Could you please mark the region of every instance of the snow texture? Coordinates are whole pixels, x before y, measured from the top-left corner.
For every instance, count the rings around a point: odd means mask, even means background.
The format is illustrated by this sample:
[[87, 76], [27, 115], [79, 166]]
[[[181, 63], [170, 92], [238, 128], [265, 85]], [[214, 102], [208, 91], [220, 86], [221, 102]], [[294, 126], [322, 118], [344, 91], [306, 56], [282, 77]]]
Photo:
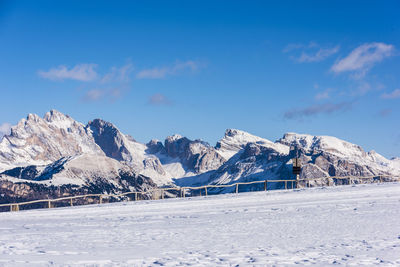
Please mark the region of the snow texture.
[[352, 266], [367, 265], [400, 266], [400, 183], [395, 183], [335, 187], [220, 195], [216, 196], [121, 203], [3, 213], [0, 214], [0, 266], [25, 266], [52, 265], [75, 266], [213, 266], [306, 265], [315, 264], [319, 266], [348, 265]]
[[[85, 125], [62, 113], [52, 109], [41, 118], [37, 115], [30, 114], [11, 129], [11, 133], [0, 141], [0, 184], [4, 179], [11, 180], [1, 173], [18, 178], [23, 178], [12, 174], [15, 168], [30, 168], [40, 171], [43, 166], [47, 166], [47, 173], [58, 174], [48, 178], [46, 184], [58, 185], [69, 184], [83, 185], [83, 181], [92, 179], [93, 174], [106, 184], [118, 172], [117, 168], [130, 167], [130, 171], [150, 178], [158, 186], [198, 186], [210, 184], [228, 184], [269, 179], [287, 179], [291, 177], [292, 160], [295, 151], [289, 148], [295, 148], [302, 163], [301, 178], [315, 178], [331, 176], [376, 176], [381, 175], [400, 176], [400, 159], [389, 160], [374, 151], [366, 152], [359, 146], [334, 137], [291, 133], [287, 133], [280, 139], [274, 142], [237, 129], [227, 129], [224, 136], [214, 147], [199, 139], [192, 140], [177, 134], [167, 137], [163, 143], [157, 140], [153, 140], [146, 144], [139, 143], [129, 136], [124, 134], [112, 123], [97, 118]], [[77, 158], [66, 165], [71, 170], [58, 173], [59, 169], [50, 170], [52, 166], [58, 167], [57, 161], [65, 157]], [[227, 192], [233, 188], [221, 190]]]

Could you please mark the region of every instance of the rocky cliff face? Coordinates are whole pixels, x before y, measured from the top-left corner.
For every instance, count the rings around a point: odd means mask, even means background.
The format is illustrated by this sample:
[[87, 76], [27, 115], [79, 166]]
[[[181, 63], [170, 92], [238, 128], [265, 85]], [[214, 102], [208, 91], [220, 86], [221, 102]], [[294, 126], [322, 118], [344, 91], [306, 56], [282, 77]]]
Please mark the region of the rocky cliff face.
[[101, 148], [105, 155], [111, 158], [121, 161], [132, 161], [133, 156], [128, 149], [126, 142], [127, 142], [126, 138], [112, 123], [104, 121], [100, 119], [96, 119], [89, 122], [88, 126], [92, 132], [92, 135], [96, 144]]
[[4, 169], [16, 166], [25, 166], [29, 164], [36, 165], [48, 164], [66, 156], [71, 156], [83, 153], [87, 153], [104, 154], [96, 144], [93, 139], [90, 130], [82, 124], [77, 122], [68, 116], [54, 110], [45, 114], [44, 119], [34, 114], [29, 114], [26, 119], [22, 119], [16, 126], [12, 127], [10, 135], [4, 136], [0, 143], [0, 166]]
[[[227, 129], [222, 139], [214, 147], [201, 140], [194, 140], [178, 135], [168, 136], [164, 142], [153, 140], [146, 144], [141, 144], [123, 133], [112, 123], [96, 119], [84, 125], [53, 109], [42, 118], [30, 113], [26, 119], [22, 119], [0, 142], [0, 182], [7, 185], [5, 190], [25, 190], [26, 186], [39, 189], [56, 187], [60, 190], [85, 190], [118, 192], [135, 188], [134, 177], [143, 179], [143, 188], [167, 185], [182, 185], [227, 184], [238, 182], [271, 179], [284, 179], [293, 178], [291, 161], [296, 155], [300, 157], [303, 165], [301, 178], [309, 178], [339, 176], [400, 175], [400, 162], [398, 158], [390, 160], [373, 151], [365, 152], [360, 146], [332, 137], [288, 133], [275, 142], [235, 129]], [[10, 183], [18, 185], [9, 187]], [[129, 180], [122, 177], [133, 177]]]
[[[400, 171], [396, 165], [395, 161], [387, 159], [373, 151], [369, 152], [365, 152], [360, 146], [344, 141], [334, 137], [326, 136], [316, 136], [287, 133], [277, 142], [290, 146], [294, 146], [298, 150], [303, 162], [310, 170], [314, 168], [318, 169], [318, 172], [323, 171], [325, 176], [360, 176], [383, 175], [398, 175]], [[302, 177], [314, 177], [308, 172], [303, 170]]]
[[226, 160], [219, 154], [217, 152], [215, 148], [210, 146], [209, 144], [200, 140], [196, 140], [192, 141], [185, 137], [179, 135], [175, 135], [166, 138], [165, 143], [165, 154], [172, 158], [178, 158], [183, 165], [186, 169], [193, 172], [197, 174], [206, 172], [212, 170], [214, 170], [221, 166]]
[[4, 195], [0, 202], [8, 204], [7, 200], [18, 200], [22, 201], [52, 197], [60, 197], [77, 194], [106, 193], [116, 193], [132, 191], [145, 191], [156, 187], [156, 185], [150, 178], [137, 174], [132, 168], [120, 162], [105, 156], [91, 155], [79, 155], [79, 156], [63, 158], [52, 164], [41, 166], [36, 166], [18, 167], [5, 171], [0, 174], [0, 194]]
[[[223, 139], [216, 147], [222, 150], [227, 155], [226, 151], [237, 151], [229, 160], [211, 175], [207, 183], [216, 184], [226, 184], [238, 182], [244, 182], [256, 180], [275, 179], [295, 179], [291, 173], [292, 163], [292, 158], [296, 157], [300, 157], [302, 164], [302, 171], [300, 177], [309, 179], [316, 178], [334, 176], [357, 176], [400, 175], [400, 169], [396, 159], [389, 160], [373, 151], [369, 152], [365, 152], [360, 146], [344, 141], [334, 137], [324, 136], [315, 136], [291, 133], [286, 134], [280, 139], [274, 143], [260, 139], [237, 130], [228, 130]], [[234, 190], [232, 189], [226, 189], [225, 191]], [[292, 146], [293, 150], [289, 150]]]

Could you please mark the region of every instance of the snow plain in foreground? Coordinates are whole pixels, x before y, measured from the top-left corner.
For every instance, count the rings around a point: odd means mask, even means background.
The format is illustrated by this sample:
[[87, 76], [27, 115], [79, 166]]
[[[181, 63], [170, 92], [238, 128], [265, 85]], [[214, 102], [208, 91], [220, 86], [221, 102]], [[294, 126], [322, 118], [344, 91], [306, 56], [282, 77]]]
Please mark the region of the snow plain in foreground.
[[310, 264], [322, 266], [337, 265], [400, 265], [400, 183], [332, 187], [295, 190], [232, 194], [204, 197], [119, 203], [65, 208], [34, 210], [0, 214], [0, 266], [86, 265], [91, 266], [183, 266], [187, 265], [200, 266], [240, 266]]

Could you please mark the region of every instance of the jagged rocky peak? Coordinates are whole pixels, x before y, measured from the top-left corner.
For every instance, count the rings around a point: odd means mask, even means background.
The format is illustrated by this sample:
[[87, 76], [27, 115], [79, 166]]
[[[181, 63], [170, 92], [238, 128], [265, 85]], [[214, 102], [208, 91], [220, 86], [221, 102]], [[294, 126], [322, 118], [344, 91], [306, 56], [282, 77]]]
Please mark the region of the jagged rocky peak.
[[27, 119], [25, 120], [29, 121], [38, 122], [42, 119], [36, 114], [30, 113], [27, 115]]
[[29, 114], [26, 119], [20, 120], [17, 125], [12, 128], [10, 135], [0, 141], [0, 165], [7, 165], [15, 167], [20, 166], [47, 164], [56, 161], [62, 157], [78, 155], [84, 153], [98, 153], [103, 154], [99, 148], [95, 143], [92, 137], [86, 130], [83, 124], [74, 121], [71, 117], [64, 115], [58, 111], [52, 110], [42, 118], [35, 114]]
[[126, 144], [126, 140], [123, 134], [111, 123], [105, 121], [101, 119], [96, 119], [89, 122], [88, 126], [92, 132], [92, 134], [96, 143], [103, 151], [107, 156], [113, 158], [117, 160], [132, 161], [132, 155], [128, 150]]
[[316, 139], [316, 137], [311, 135], [303, 134], [299, 134], [291, 132], [287, 133], [285, 133], [282, 138], [277, 141], [283, 144], [290, 146], [300, 146], [303, 148], [309, 148], [315, 143]]
[[165, 149], [163, 143], [160, 141], [156, 139], [152, 139], [151, 141], [146, 144], [147, 149], [146, 152], [150, 154], [165, 153]]
[[254, 143], [248, 143], [245, 147], [243, 152], [241, 156], [241, 158], [247, 158], [253, 156], [258, 156], [261, 152], [260, 146]]
[[175, 134], [171, 136], [169, 136], [165, 139], [168, 140], [170, 142], [172, 142], [183, 138], [184, 137], [179, 134]]
[[68, 131], [70, 132], [76, 130], [80, 132], [84, 131], [84, 127], [83, 124], [77, 122], [71, 117], [60, 112], [55, 110], [50, 110], [52, 111], [46, 113], [43, 118], [40, 117], [36, 114], [28, 114], [26, 119], [20, 120], [16, 126], [12, 127], [10, 135], [15, 137], [26, 138], [28, 134], [40, 134], [44, 131], [50, 128], [61, 131], [64, 135]]
[[175, 158], [177, 157], [182, 158], [187, 158], [195, 154], [199, 154], [207, 150], [211, 147], [208, 143], [198, 139], [193, 141], [187, 138], [177, 134], [167, 137], [165, 141], [165, 149], [168, 156]]
[[364, 157], [368, 155], [360, 146], [340, 139], [335, 137], [329, 136], [316, 136], [305, 134], [290, 133], [286, 133], [278, 142], [290, 146], [296, 146], [301, 149], [306, 153], [317, 153], [322, 151], [326, 153], [331, 153], [337, 155], [353, 157]]
[[217, 151], [227, 160], [230, 158], [239, 151], [244, 148], [245, 145], [250, 142], [254, 141], [255, 138], [251, 135], [243, 131], [242, 131], [235, 129], [227, 129], [224, 136], [221, 140], [217, 142], [216, 147]]
[[[118, 193], [126, 191], [143, 191], [151, 189], [157, 186], [152, 179], [136, 173], [132, 168], [122, 162], [110, 158], [103, 155], [92, 155], [86, 154], [73, 157], [63, 158], [56, 162], [49, 165], [37, 166], [30, 166], [22, 168], [17, 168], [7, 171], [0, 175], [0, 194], [5, 194], [6, 197], [0, 200], [0, 203], [10, 197], [20, 199], [20, 201], [36, 199], [41, 199], [49, 197], [54, 198], [70, 195], [75, 195], [91, 193]], [[48, 195], [41, 195], [46, 192]]]
[[52, 109], [44, 115], [44, 120], [48, 121], [49, 122], [59, 121], [70, 120], [71, 118], [70, 116], [62, 113], [54, 109]]
[[227, 160], [237, 153], [245, 148], [248, 143], [253, 143], [262, 146], [266, 147], [271, 148], [282, 154], [289, 154], [289, 148], [285, 145], [278, 143], [274, 143], [268, 140], [251, 134], [247, 132], [235, 129], [227, 129], [223, 138], [217, 143], [216, 148], [218, 152]]
[[168, 136], [165, 140], [164, 144], [167, 155], [173, 158], [180, 157], [184, 157], [185, 150], [190, 142], [192, 141], [189, 139], [178, 134], [175, 134], [171, 136]]
[[212, 147], [207, 143], [203, 141], [198, 139], [193, 141], [187, 138], [180, 135], [175, 134], [166, 138], [164, 148], [165, 146], [165, 153], [170, 157], [175, 158], [179, 158], [180, 160], [187, 170], [189, 170], [195, 173], [202, 173], [211, 170], [215, 170], [220, 166], [226, 161], [221, 155], [217, 153], [214, 147]]

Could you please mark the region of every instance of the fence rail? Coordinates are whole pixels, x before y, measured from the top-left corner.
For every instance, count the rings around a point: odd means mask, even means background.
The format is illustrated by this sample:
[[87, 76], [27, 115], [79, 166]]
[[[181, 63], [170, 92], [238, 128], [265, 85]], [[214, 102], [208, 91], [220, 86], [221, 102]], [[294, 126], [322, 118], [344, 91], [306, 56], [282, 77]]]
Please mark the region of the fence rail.
[[[208, 194], [208, 188], [224, 188], [235, 187], [235, 193], [239, 193], [239, 186], [242, 185], [259, 184], [264, 183], [264, 191], [268, 191], [268, 183], [284, 183], [284, 188], [287, 189], [310, 187], [314, 186], [309, 182], [321, 180], [328, 180], [328, 186], [338, 184], [336, 180], [347, 180], [349, 185], [364, 179], [372, 179], [373, 181], [378, 180], [380, 183], [385, 182], [390, 178], [389, 182], [400, 181], [400, 177], [384, 175], [379, 176], [367, 176], [363, 177], [351, 176], [335, 176], [323, 177], [308, 179], [299, 179], [263, 180], [247, 182], [241, 182], [229, 184], [222, 184], [208, 185], [193, 187], [178, 187], [158, 188], [146, 191], [132, 191], [119, 194], [90, 194], [64, 197], [55, 199], [46, 199], [15, 203], [0, 204], [0, 207], [9, 207], [9, 211], [19, 211], [21, 206], [39, 203], [47, 203], [47, 208], [53, 208], [53, 203], [65, 200], [69, 200], [69, 206], [74, 206], [73, 200], [98, 197], [98, 204], [103, 204], [103, 199], [118, 198], [130, 195], [134, 195], [134, 201], [139, 201], [138, 195], [160, 193], [158, 198], [164, 199], [166, 191], [179, 191], [182, 198], [186, 197], [186, 190], [200, 190], [200, 197], [203, 189], [206, 197]], [[287, 188], [289, 183], [291, 183], [291, 187]], [[153, 194], [151, 198], [155, 199]], [[332, 181], [332, 184], [329, 182]]]

